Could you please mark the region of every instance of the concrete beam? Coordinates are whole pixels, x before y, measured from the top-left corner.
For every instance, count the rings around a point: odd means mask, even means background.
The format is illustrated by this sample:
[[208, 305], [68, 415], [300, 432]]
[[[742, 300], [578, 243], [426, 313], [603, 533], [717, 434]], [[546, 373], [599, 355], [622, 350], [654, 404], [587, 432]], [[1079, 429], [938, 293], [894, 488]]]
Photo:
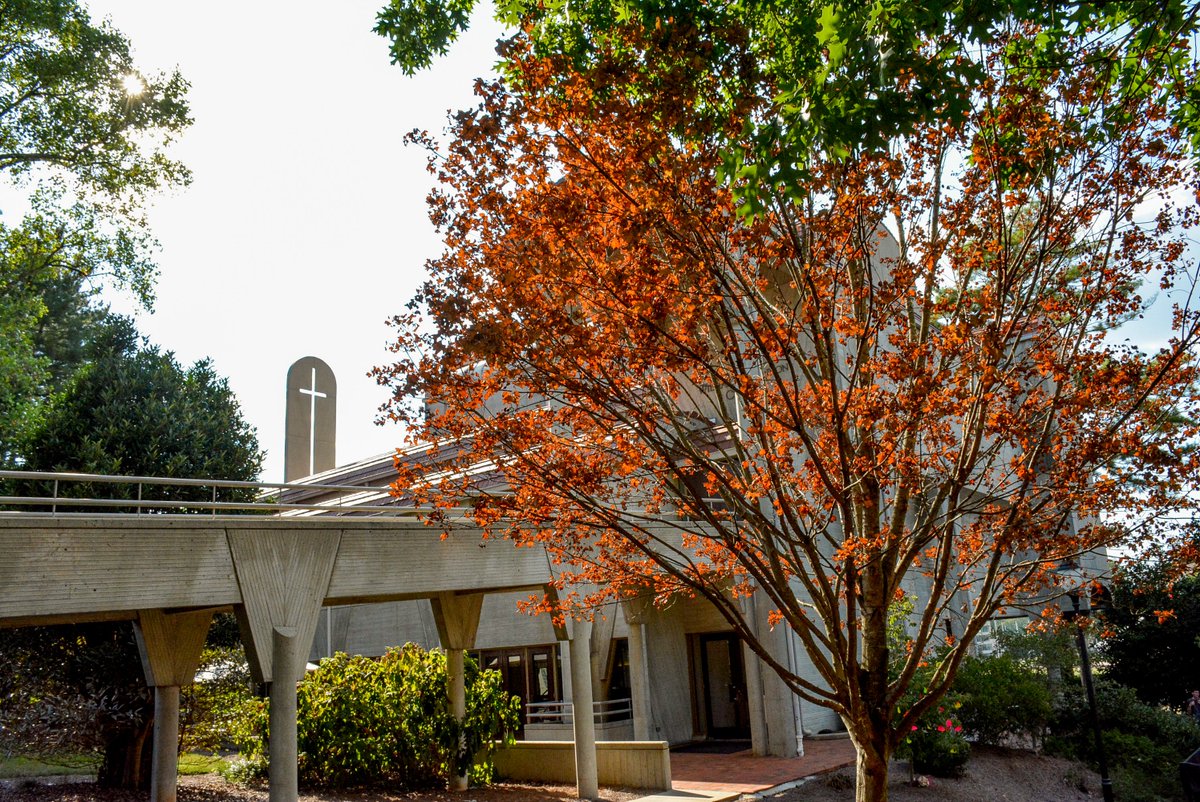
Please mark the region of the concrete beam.
[[239, 599], [224, 528], [179, 524], [149, 527], [131, 522], [104, 522], [101, 515], [91, 520], [63, 520], [15, 516], [0, 521], [0, 588], [0, 618], [29, 622], [80, 621], [135, 617], [138, 610], [220, 606], [236, 603]]
[[[541, 589], [552, 575], [542, 550], [516, 547], [504, 541], [481, 542], [479, 528], [465, 525], [444, 540], [420, 521], [394, 518], [215, 516], [166, 516], [74, 515], [69, 517], [31, 514], [0, 518], [0, 608], [0, 627], [108, 620], [134, 620], [140, 610], [233, 607], [255, 601], [243, 599], [256, 569], [233, 565], [245, 553], [267, 548], [264, 542], [250, 550], [238, 541], [278, 541], [279, 569], [298, 579], [304, 573], [288, 569], [287, 544], [300, 544], [312, 537], [340, 537], [333, 574], [321, 578], [322, 602], [337, 604], [425, 598], [444, 592], [475, 593]], [[256, 642], [262, 642], [263, 663], [270, 663], [269, 626], [250, 621], [257, 633]]]
[[337, 557], [342, 534], [340, 530], [291, 532], [286, 538], [268, 529], [258, 531], [246, 528], [229, 532], [229, 543], [242, 600], [239, 618], [245, 624], [243, 638], [252, 671], [258, 682], [273, 682], [273, 664], [276, 630], [285, 629], [295, 632], [288, 636], [302, 644], [302, 657], [306, 658], [315, 632], [319, 613]]

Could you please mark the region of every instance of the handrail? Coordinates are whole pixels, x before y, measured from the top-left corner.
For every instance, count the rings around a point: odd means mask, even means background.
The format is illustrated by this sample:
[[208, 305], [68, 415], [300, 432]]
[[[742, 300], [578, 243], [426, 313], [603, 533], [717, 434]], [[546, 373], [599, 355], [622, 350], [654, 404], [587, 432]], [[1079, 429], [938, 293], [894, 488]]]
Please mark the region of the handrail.
[[[19, 511], [0, 509], [0, 517], [13, 514], [58, 515], [60, 507], [79, 509], [103, 509], [130, 508], [133, 512], [111, 512], [106, 514], [122, 514], [187, 515], [191, 517], [200, 512], [275, 513], [281, 516], [318, 515], [412, 517], [429, 515], [439, 521], [469, 521], [476, 509], [470, 505], [471, 495], [464, 498], [467, 504], [451, 507], [414, 505], [401, 499], [388, 503], [370, 503], [391, 497], [389, 486], [327, 484], [300, 482], [288, 483], [170, 477], [126, 476], [69, 472], [47, 472], [0, 469], [0, 480], [18, 480], [41, 481], [53, 484], [51, 495], [0, 495], [0, 507], [48, 507], [50, 511], [40, 510]], [[71, 497], [60, 492], [63, 483], [86, 483], [137, 486], [136, 498]], [[144, 486], [176, 486], [212, 489], [211, 501], [145, 498]], [[218, 501], [217, 488], [260, 490], [254, 501]], [[622, 507], [620, 513], [655, 519], [663, 525], [670, 525], [660, 513]], [[313, 502], [283, 501], [290, 491], [297, 497], [329, 496]]]
[[[574, 715], [574, 703], [566, 700], [526, 703], [526, 723], [559, 723], [572, 720]], [[627, 720], [632, 717], [632, 698], [619, 698], [593, 702], [593, 716], [596, 723], [604, 723]]]
[[[23, 480], [52, 483], [51, 495], [0, 495], [0, 506], [49, 508], [50, 514], [59, 515], [65, 507], [72, 513], [90, 509], [125, 509], [134, 514], [172, 515], [203, 512], [272, 513], [285, 516], [303, 515], [307, 513], [364, 516], [412, 517], [436, 511], [432, 508], [400, 504], [371, 503], [390, 496], [389, 489], [380, 486], [307, 483], [288, 483], [170, 477], [125, 476], [71, 472], [46, 472], [19, 470], [0, 470], [0, 480]], [[136, 486], [136, 498], [74, 497], [62, 494], [62, 486], [69, 483]], [[163, 499], [146, 498], [145, 486], [212, 488], [211, 500]], [[217, 489], [259, 490], [253, 501], [217, 501]], [[284, 501], [285, 492], [290, 490], [302, 495], [324, 494], [332, 497], [308, 503]], [[436, 509], [441, 516], [459, 517], [471, 512], [467, 507]], [[6, 514], [39, 514], [45, 510], [11, 511]]]
[[369, 490], [383, 491], [382, 487], [366, 485], [343, 485], [308, 483], [283, 483], [236, 480], [114, 475], [93, 474], [72, 472], [48, 472], [13, 470], [0, 470], [0, 479], [10, 478], [40, 480], [55, 479], [69, 481], [121, 484], [151, 484], [205, 487], [216, 487], [264, 489], [327, 490], [333, 491], [358, 492]]

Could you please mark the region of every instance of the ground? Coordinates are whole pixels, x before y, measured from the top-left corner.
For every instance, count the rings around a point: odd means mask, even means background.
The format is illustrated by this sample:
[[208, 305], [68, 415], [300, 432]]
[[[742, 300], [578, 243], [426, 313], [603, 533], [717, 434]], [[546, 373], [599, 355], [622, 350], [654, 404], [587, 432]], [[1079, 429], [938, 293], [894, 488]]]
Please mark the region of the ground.
[[[575, 786], [505, 783], [454, 794], [446, 791], [394, 792], [375, 790], [301, 792], [300, 802], [565, 802], [576, 799]], [[4, 802], [146, 802], [148, 793], [96, 789], [91, 783], [50, 784], [50, 780], [42, 779], [34, 782], [0, 781], [0, 799]], [[253, 788], [233, 786], [214, 774], [180, 777], [178, 802], [266, 802], [268, 795], [265, 785]], [[627, 802], [645, 794], [639, 792], [607, 788], [600, 791], [605, 802]]]
[[[1073, 761], [1038, 755], [1026, 751], [977, 748], [967, 764], [964, 776], [958, 779], [926, 778], [928, 785], [912, 786], [907, 770], [892, 770], [888, 802], [1073, 802], [1101, 799], [1099, 776]], [[763, 802], [846, 802], [854, 799], [853, 770], [847, 769], [812, 779], [792, 790], [764, 797]]]
[[[965, 776], [959, 779], [933, 778], [928, 787], [911, 787], [906, 771], [893, 771], [889, 802], [1076, 802], [1100, 799], [1099, 782], [1095, 774], [1070, 761], [1011, 750], [978, 749], [967, 766]], [[301, 802], [564, 802], [575, 799], [574, 786], [521, 784], [501, 784], [458, 794], [446, 792], [392, 793], [384, 791], [327, 791], [301, 794]], [[47, 785], [46, 781], [0, 784], [0, 800], [7, 802], [145, 802], [148, 795], [116, 791], [101, 791], [88, 784]], [[266, 788], [244, 789], [230, 785], [215, 775], [180, 778], [179, 802], [266, 802]], [[767, 796], [762, 802], [846, 802], [854, 799], [852, 771], [843, 771], [812, 779], [791, 790]], [[601, 789], [605, 802], [629, 802], [642, 794], [624, 789]]]

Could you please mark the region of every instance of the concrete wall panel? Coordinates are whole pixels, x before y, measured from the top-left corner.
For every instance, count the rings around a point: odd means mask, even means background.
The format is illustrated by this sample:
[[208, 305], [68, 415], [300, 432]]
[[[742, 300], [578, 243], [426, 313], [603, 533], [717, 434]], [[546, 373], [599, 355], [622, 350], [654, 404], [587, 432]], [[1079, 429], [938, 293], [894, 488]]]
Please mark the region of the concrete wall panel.
[[398, 525], [379, 531], [347, 530], [343, 537], [338, 562], [330, 582], [329, 599], [349, 601], [386, 595], [420, 597], [444, 591], [481, 590], [521, 587], [540, 588], [550, 577], [545, 554], [539, 549], [518, 549], [506, 541], [481, 541], [476, 530], [465, 529], [441, 541], [438, 530], [411, 521], [405, 529]]
[[2, 521], [0, 529], [0, 618], [29, 618], [139, 610], [199, 606], [223, 606], [238, 602], [240, 597], [223, 529], [168, 527], [150, 530], [112, 525], [74, 525], [50, 527], [13, 526], [13, 521]]

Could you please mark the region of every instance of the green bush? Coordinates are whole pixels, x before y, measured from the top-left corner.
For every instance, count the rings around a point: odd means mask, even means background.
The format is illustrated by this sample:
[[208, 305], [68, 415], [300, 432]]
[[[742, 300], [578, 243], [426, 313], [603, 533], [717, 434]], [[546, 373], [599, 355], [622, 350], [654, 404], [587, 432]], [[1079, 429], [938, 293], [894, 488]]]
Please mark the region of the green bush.
[[[298, 684], [298, 736], [300, 781], [306, 785], [342, 787], [385, 782], [410, 789], [442, 784], [451, 776], [466, 770], [474, 783], [488, 782], [493, 768], [490, 759], [496, 741], [511, 742], [519, 720], [519, 699], [503, 691], [498, 673], [480, 670], [470, 658], [466, 659], [467, 711], [461, 727], [450, 713], [445, 654], [408, 644], [375, 660], [338, 654], [324, 660]], [[243, 779], [265, 772], [268, 707], [265, 699], [245, 705], [240, 744], [243, 758], [234, 771]]]
[[180, 740], [180, 752], [217, 752], [233, 742], [238, 728], [238, 720], [247, 704], [255, 699], [252, 679], [241, 645], [236, 648], [206, 648], [202, 654], [196, 682], [181, 691]]
[[1028, 738], [1034, 745], [1040, 739], [1051, 715], [1051, 697], [1046, 685], [1034, 670], [1006, 654], [988, 657], [968, 658], [962, 664], [954, 682], [953, 691], [961, 706], [956, 710], [964, 729], [979, 744], [1002, 745], [1011, 738]]
[[[1185, 715], [1141, 702], [1133, 689], [1100, 680], [1096, 684], [1097, 705], [1107, 760], [1117, 796], [1124, 802], [1158, 802], [1162, 800], [1182, 800], [1178, 764], [1200, 745], [1200, 730]], [[1095, 742], [1086, 696], [1079, 687], [1066, 687], [1055, 704], [1050, 725], [1051, 736], [1045, 742], [1045, 751], [1096, 764]]]

